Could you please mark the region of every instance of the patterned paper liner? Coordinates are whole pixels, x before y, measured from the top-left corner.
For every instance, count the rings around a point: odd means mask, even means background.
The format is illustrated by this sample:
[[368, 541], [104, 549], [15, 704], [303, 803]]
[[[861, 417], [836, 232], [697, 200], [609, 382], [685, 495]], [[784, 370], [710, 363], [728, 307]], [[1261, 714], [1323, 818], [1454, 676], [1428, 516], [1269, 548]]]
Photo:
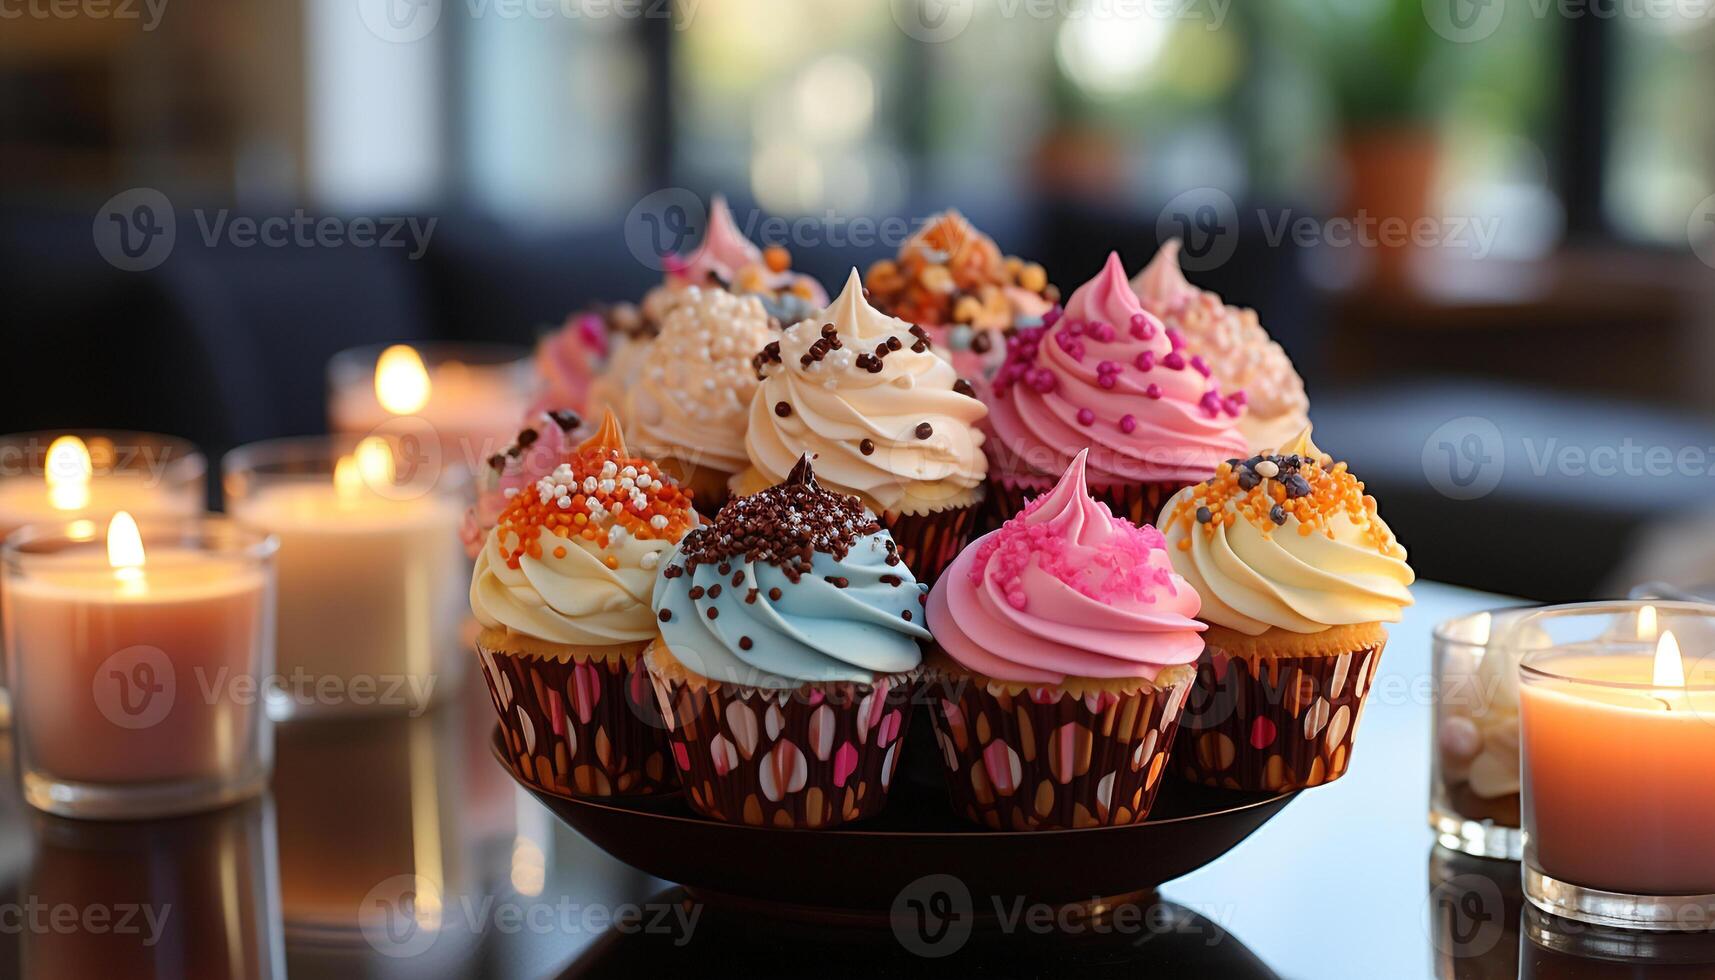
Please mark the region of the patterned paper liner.
[[1209, 647], [1200, 658], [1195, 686], [1183, 720], [1184, 740], [1174, 764], [1184, 778], [1205, 785], [1254, 791], [1282, 791], [1324, 784], [1340, 777], [1349, 767], [1354, 736], [1367, 694], [1373, 684], [1383, 647], [1379, 645], [1337, 655], [1285, 656], [1240, 655]]
[[951, 802], [957, 814], [994, 830], [1053, 830], [1128, 824], [1144, 821], [1157, 794], [1191, 680], [1166, 689], [1145, 685], [1133, 693], [1099, 692], [1081, 695], [1040, 687], [1013, 694], [1005, 685], [954, 675], [938, 675], [932, 683], [937, 699], [931, 711], [943, 756]]
[[650, 677], [668, 725], [672, 751], [689, 806], [703, 815], [726, 822], [785, 828], [826, 828], [872, 816], [883, 809], [909, 725], [913, 696], [920, 686], [915, 674], [884, 677], [873, 686], [846, 683], [777, 691], [711, 682], [686, 681], [651, 671]]
[[565, 661], [488, 650], [478, 644], [478, 655], [501, 725], [509, 757], [518, 776], [534, 787], [558, 795], [598, 797], [657, 794], [678, 789], [676, 774], [668, 763], [670, 752], [640, 653], [622, 659]]
[[[1156, 524], [1162, 505], [1183, 487], [1178, 483], [1135, 483], [1103, 487], [1091, 486], [1090, 490], [1095, 499], [1106, 504], [1114, 515], [1128, 520], [1136, 526]], [[1055, 481], [1002, 477], [994, 477], [990, 479], [983, 532], [1000, 527], [1005, 521], [1017, 515], [1030, 500], [1053, 488]]]
[[933, 585], [971, 539], [983, 504], [979, 503], [923, 514], [908, 514], [890, 511], [881, 515], [881, 520], [899, 547], [900, 557], [919, 583]]

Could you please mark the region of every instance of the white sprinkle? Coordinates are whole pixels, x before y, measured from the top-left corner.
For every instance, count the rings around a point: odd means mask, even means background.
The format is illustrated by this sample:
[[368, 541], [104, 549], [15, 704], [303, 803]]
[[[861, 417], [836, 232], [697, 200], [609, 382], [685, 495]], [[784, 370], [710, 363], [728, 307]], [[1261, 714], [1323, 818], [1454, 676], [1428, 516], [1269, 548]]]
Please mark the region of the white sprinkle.
[[516, 496], [519, 491], [518, 488], [507, 488], [503, 490], [503, 497], [509, 500]]
[[667, 525], [668, 521], [666, 515], [656, 515], [650, 519], [650, 526], [657, 530], [664, 529]]
[[660, 553], [652, 551], [646, 553], [641, 557], [640, 562], [641, 567], [646, 570], [652, 570], [658, 566], [660, 559]]
[[1277, 476], [1279, 471], [1277, 464], [1270, 460], [1261, 460], [1253, 468], [1254, 472], [1259, 476], [1265, 478], [1273, 478]]
[[571, 506], [571, 498], [562, 495], [557, 498], [557, 506], [561, 509], [569, 509]]

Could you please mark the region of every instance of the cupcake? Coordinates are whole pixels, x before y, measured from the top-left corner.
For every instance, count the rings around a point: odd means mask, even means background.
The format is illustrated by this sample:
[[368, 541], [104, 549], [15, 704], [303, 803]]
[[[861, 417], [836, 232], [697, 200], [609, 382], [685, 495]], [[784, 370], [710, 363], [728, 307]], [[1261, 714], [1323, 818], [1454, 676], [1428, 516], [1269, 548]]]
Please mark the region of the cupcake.
[[928, 622], [937, 644], [929, 659], [934, 718], [955, 811], [996, 830], [1063, 829], [1134, 823], [1145, 819], [1157, 792], [1202, 645], [1198, 595], [1173, 571], [1162, 534], [1115, 516], [1089, 493], [1084, 449], [1052, 490], [1032, 501], [1024, 511], [965, 550], [929, 595]]
[[764, 348], [755, 361], [760, 383], [751, 404], [745, 443], [750, 466], [731, 481], [734, 494], [750, 494], [783, 480], [802, 455], [812, 455], [822, 482], [831, 490], [858, 496], [880, 519], [921, 581], [932, 583], [967, 540], [983, 495], [986, 464], [978, 425], [986, 409], [948, 363], [934, 354], [922, 328], [882, 314], [866, 302], [860, 277], [854, 268], [841, 295], [820, 314], [797, 323]]
[[1196, 288], [1185, 279], [1178, 262], [1180, 242], [1176, 238], [1164, 244], [1150, 263], [1131, 283], [1145, 310], [1179, 333], [1189, 355], [1201, 357], [1224, 384], [1242, 389], [1244, 410], [1237, 423], [1251, 453], [1273, 452], [1298, 435], [1309, 424], [1307, 396], [1301, 379], [1283, 348], [1262, 329], [1255, 310], [1226, 305], [1217, 294]]
[[489, 535], [513, 496], [547, 476], [583, 441], [580, 432], [582, 420], [571, 411], [551, 410], [537, 413], [535, 418], [521, 430], [515, 442], [505, 450], [490, 457], [476, 473], [476, 500], [467, 510], [460, 527], [460, 536], [468, 557], [474, 560], [482, 551]]
[[625, 396], [624, 424], [642, 453], [694, 494], [696, 505], [713, 514], [726, 499], [728, 481], [748, 464], [744, 438], [752, 399], [758, 384], [752, 357], [780, 332], [756, 295], [735, 295], [719, 287], [690, 286], [663, 318], [659, 334], [644, 348], [638, 377]]
[[1175, 568], [1201, 595], [1207, 647], [1199, 663], [1195, 693], [1184, 722], [1190, 742], [1175, 757], [1176, 767], [1191, 781], [1237, 789], [1280, 791], [1321, 784], [1340, 777], [1350, 764], [1352, 741], [1387, 638], [1383, 622], [1399, 622], [1414, 578], [1404, 551], [1377, 512], [1375, 501], [1347, 468], [1315, 448], [1307, 430], [1275, 454], [1222, 463], [1213, 479], [1175, 494], [1160, 516]]
[[920, 642], [930, 638], [923, 624], [923, 592], [886, 531], [858, 498], [818, 486], [808, 458], [801, 458], [782, 484], [728, 503], [713, 524], [691, 531], [663, 566], [653, 596], [660, 635], [646, 657], [689, 805], [717, 820], [763, 826], [821, 828], [869, 816], [882, 809], [896, 768], [921, 664]]
[[649, 462], [628, 455], [611, 412], [598, 433], [562, 458], [546, 476], [513, 494], [477, 556], [470, 593], [471, 607], [481, 628], [476, 646], [515, 772], [527, 783], [551, 793], [587, 796], [658, 793], [676, 787], [669, 752], [643, 667], [642, 653], [656, 635], [649, 599], [661, 562], [698, 518], [685, 494]]
[[1009, 340], [1006, 361], [996, 377], [989, 402], [994, 438], [989, 441], [991, 514], [1003, 518], [1052, 485], [1078, 451], [1088, 448], [1088, 479], [1091, 490], [1117, 514], [1140, 526], [1153, 518], [1164, 500], [1183, 487], [1209, 478], [1222, 460], [1245, 454], [1245, 441], [1237, 426], [1243, 404], [1241, 395], [1223, 395], [1206, 361], [1184, 350], [1184, 338], [1144, 311], [1128, 283], [1118, 255], [1111, 253], [1103, 270], [1073, 294], [1063, 313], [1051, 311], [1044, 326], [1017, 331]]
[[757, 296], [769, 314], [784, 323], [793, 323], [827, 304], [827, 294], [812, 277], [790, 271], [790, 254], [778, 244], [763, 251], [741, 233], [723, 196], [715, 194], [710, 205], [707, 229], [698, 247], [686, 257], [669, 257], [663, 283], [645, 296], [642, 305], [643, 314], [652, 324], [661, 324], [670, 308], [685, 297], [684, 289], [693, 286], [720, 286], [736, 294]]
[[980, 385], [993, 375], [1004, 358], [1006, 332], [1015, 327], [1035, 326], [1060, 297], [1040, 264], [1001, 254], [999, 247], [954, 209], [931, 216], [919, 231], [903, 244], [896, 259], [878, 261], [870, 267], [866, 280], [871, 300], [881, 311], [926, 328], [936, 350], [949, 358], [965, 377]]

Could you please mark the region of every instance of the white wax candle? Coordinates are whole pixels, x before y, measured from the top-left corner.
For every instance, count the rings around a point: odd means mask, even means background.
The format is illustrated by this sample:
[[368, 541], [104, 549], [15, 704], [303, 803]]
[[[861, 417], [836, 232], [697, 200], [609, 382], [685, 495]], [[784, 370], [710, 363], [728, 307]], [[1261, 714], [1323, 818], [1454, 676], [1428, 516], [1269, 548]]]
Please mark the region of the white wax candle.
[[290, 687], [331, 677], [341, 683], [323, 688], [319, 696], [338, 699], [337, 708], [370, 706], [357, 702], [413, 693], [425, 693], [425, 683], [439, 683], [440, 659], [435, 655], [452, 644], [462, 606], [465, 566], [456, 531], [463, 512], [458, 502], [439, 492], [397, 501], [361, 489], [343, 491], [325, 478], [264, 485], [232, 503], [233, 517], [242, 525], [277, 535], [280, 541], [277, 563], [279, 579], [278, 670]]
[[528, 410], [531, 395], [516, 363], [474, 364], [448, 360], [428, 367], [413, 349], [399, 344], [383, 352], [374, 374], [334, 383], [329, 408], [331, 426], [336, 433], [366, 437], [396, 418], [415, 418], [431, 426], [442, 447], [444, 465], [460, 465], [473, 469], [494, 453], [503, 450], [516, 435]]

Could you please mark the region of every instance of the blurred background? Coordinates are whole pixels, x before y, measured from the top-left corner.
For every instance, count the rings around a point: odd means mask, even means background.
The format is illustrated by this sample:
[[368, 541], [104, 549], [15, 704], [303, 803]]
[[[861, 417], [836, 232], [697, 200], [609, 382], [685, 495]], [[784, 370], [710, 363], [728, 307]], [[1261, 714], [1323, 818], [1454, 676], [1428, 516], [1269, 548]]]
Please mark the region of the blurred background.
[[661, 276], [650, 242], [698, 230], [664, 225], [660, 202], [728, 195], [742, 230], [828, 283], [897, 249], [917, 218], [951, 205], [1069, 292], [1115, 248], [1134, 272], [1166, 237], [1183, 237], [1189, 278], [1257, 310], [1307, 379], [1319, 443], [1365, 476], [1423, 576], [1547, 600], [1615, 592], [1649, 577], [1691, 586], [1715, 581], [1715, 519], [1703, 513], [1715, 476], [1715, 47], [1711, 0], [0, 0], [0, 290], [8, 382], [0, 388], [0, 430], [113, 426], [185, 435], [214, 455], [245, 441], [324, 429], [327, 359], [341, 348], [397, 340], [531, 341], [578, 307], [638, 297]]

